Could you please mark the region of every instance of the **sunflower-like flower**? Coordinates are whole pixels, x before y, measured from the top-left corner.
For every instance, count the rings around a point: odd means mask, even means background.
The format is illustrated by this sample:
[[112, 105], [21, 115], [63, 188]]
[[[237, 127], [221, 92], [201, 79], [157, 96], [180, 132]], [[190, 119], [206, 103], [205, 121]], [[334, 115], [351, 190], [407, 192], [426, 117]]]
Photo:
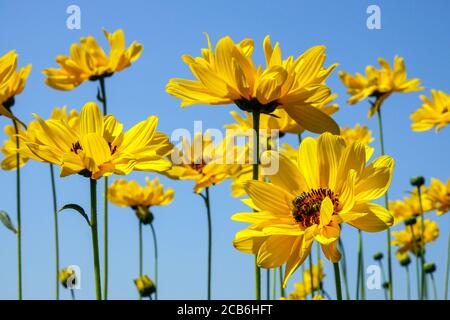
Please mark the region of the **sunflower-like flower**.
[[14, 104], [15, 100], [14, 98], [24, 90], [26, 81], [31, 70], [31, 64], [28, 65], [17, 70], [17, 63], [18, 57], [16, 52], [13, 50], [0, 57], [0, 114], [12, 119], [16, 119], [11, 112], [11, 109]]
[[127, 132], [123, 132], [123, 125], [112, 115], [103, 116], [98, 106], [92, 102], [88, 102], [82, 109], [77, 123], [72, 128], [69, 121], [62, 119], [58, 120], [54, 119], [44, 120], [35, 114], [39, 126], [33, 130], [33, 136], [25, 135], [21, 137], [33, 153], [41, 161], [55, 164], [61, 167], [61, 177], [73, 174], [80, 174], [95, 179], [114, 174], [125, 175], [134, 170], [149, 171], [163, 171], [169, 169], [171, 165], [165, 157], [173, 147], [165, 134], [156, 132], [157, 116], [152, 116], [136, 125]]
[[[287, 300], [305, 300], [307, 296], [311, 294], [311, 274], [310, 269], [306, 268], [303, 272], [303, 282], [298, 282], [294, 284], [294, 291], [288, 295]], [[319, 265], [313, 265], [312, 271], [313, 275], [313, 285], [314, 291], [320, 290], [325, 275], [323, 272], [323, 262], [324, 261], [320, 260]], [[312, 299], [314, 300], [317, 295]]]
[[112, 185], [108, 189], [108, 197], [109, 201], [116, 205], [124, 207], [129, 207], [136, 211], [138, 218], [145, 224], [149, 223], [154, 219], [150, 210], [151, 206], [165, 206], [172, 202], [174, 195], [174, 190], [170, 188], [164, 189], [158, 178], [151, 180], [147, 176], [145, 186], [140, 186], [136, 180], [127, 181], [122, 179], [115, 180]]
[[426, 190], [426, 195], [427, 199], [431, 202], [431, 207], [435, 209], [438, 216], [442, 215], [450, 211], [450, 178], [445, 185], [441, 180], [435, 178], [431, 178], [430, 186]]
[[412, 122], [411, 129], [414, 131], [424, 131], [429, 130], [435, 127], [436, 132], [438, 132], [445, 126], [450, 123], [450, 95], [442, 91], [431, 90], [431, 100], [424, 95], [421, 95], [420, 97], [424, 104], [416, 111], [410, 116]]
[[393, 173], [394, 160], [388, 156], [382, 156], [369, 163], [366, 158], [366, 146], [358, 142], [347, 146], [341, 137], [325, 133], [316, 139], [309, 137], [303, 140], [299, 149], [297, 164], [282, 154], [270, 151], [265, 155], [279, 163], [278, 172], [268, 177], [271, 182], [247, 181], [244, 189], [252, 201], [245, 202], [258, 212], [247, 212], [235, 214], [232, 220], [250, 223], [249, 227], [237, 233], [233, 244], [240, 251], [257, 255], [257, 265], [266, 268], [276, 268], [286, 263], [284, 286], [292, 274], [306, 258], [314, 241], [318, 241], [326, 258], [334, 263], [340, 260], [341, 255], [337, 248], [337, 242], [340, 236], [340, 223], [347, 223], [363, 231], [376, 232], [384, 230], [393, 224], [393, 216], [383, 207], [370, 201], [381, 197], [388, 189]]
[[[271, 115], [263, 114], [260, 115], [260, 130], [278, 130], [280, 137], [284, 136], [286, 133], [297, 134], [302, 133], [306, 130], [288, 115], [288, 114], [284, 109], [276, 109]], [[231, 111], [230, 113], [236, 123], [224, 125], [225, 129], [241, 130], [253, 129], [253, 115], [249, 112], [245, 112], [245, 119], [237, 111]], [[339, 110], [338, 104], [331, 103], [336, 97], [336, 95], [331, 95], [327, 100], [316, 106], [319, 110], [330, 116]]]
[[[354, 104], [368, 97], [380, 98], [382, 100], [386, 99], [388, 96], [395, 92], [410, 92], [422, 90], [425, 88], [420, 87], [420, 79], [416, 78], [412, 79], [407, 79], [406, 69], [405, 68], [404, 59], [398, 56], [395, 56], [394, 61], [394, 67], [392, 68], [387, 61], [382, 58], [377, 59], [381, 67], [379, 70], [372, 66], [366, 66], [365, 76], [359, 73], [354, 76], [343, 71], [339, 72], [340, 79], [347, 88], [347, 92], [351, 96], [347, 103]], [[376, 104], [374, 103], [371, 108], [368, 115], [369, 118], [378, 111], [381, 104]]]
[[337, 64], [334, 64], [327, 68], [322, 67], [325, 60], [325, 46], [312, 47], [296, 59], [292, 56], [283, 60], [279, 43], [272, 46], [269, 35], [265, 38], [263, 44], [266, 63], [266, 68], [256, 66], [252, 58], [255, 43], [250, 39], [246, 39], [236, 44], [229, 36], [219, 39], [214, 51], [209, 38], [207, 34], [208, 48], [201, 50], [203, 56], [194, 58], [188, 55], [183, 55], [183, 60], [189, 67], [197, 80], [189, 80], [177, 78], [171, 79], [166, 88], [168, 93], [181, 99], [181, 106], [185, 107], [193, 104], [207, 104], [212, 105], [235, 104], [244, 111], [270, 114], [278, 108], [284, 109], [290, 117], [307, 130], [318, 133], [328, 131], [338, 134], [339, 129], [336, 123], [326, 114], [313, 106], [321, 103], [330, 97], [330, 89], [326, 86], [325, 81]]
[[368, 145], [375, 140], [372, 136], [372, 133], [367, 126], [358, 124], [357, 124], [352, 128], [348, 127], [344, 128], [341, 128], [341, 135], [347, 144], [349, 145], [355, 142], [360, 142], [366, 145]]
[[47, 77], [45, 83], [52, 88], [60, 90], [71, 90], [88, 80], [95, 80], [113, 75], [115, 72], [119, 72], [128, 67], [136, 60], [140, 57], [144, 46], [134, 41], [127, 49], [125, 45], [125, 37], [122, 29], [119, 29], [112, 34], [105, 30], [103, 30], [106, 37], [110, 45], [110, 51], [107, 55], [104, 50], [100, 47], [95, 38], [91, 36], [80, 38], [80, 44], [74, 43], [70, 49], [70, 56], [61, 55], [57, 56], [56, 61], [60, 66], [60, 68], [49, 68], [42, 71]]
[[405, 226], [405, 229], [400, 231], [393, 231], [392, 234], [393, 238], [392, 243], [393, 246], [399, 246], [398, 254], [409, 252], [415, 255], [419, 255], [423, 253], [422, 243], [425, 243], [425, 245], [434, 241], [439, 237], [439, 227], [437, 223], [428, 219], [423, 221], [424, 227], [424, 237], [422, 242], [421, 218], [418, 218], [416, 223], [412, 227], [408, 226]]
[[[1, 166], [3, 170], [15, 170], [17, 167], [17, 157], [16, 134], [14, 126], [8, 125], [3, 129], [10, 139], [5, 141], [1, 151], [5, 157], [2, 161]], [[60, 108], [58, 107], [54, 109], [50, 118], [59, 120], [63, 119], [68, 122], [72, 128], [78, 120], [78, 112], [74, 109], [67, 115], [67, 107]], [[19, 164], [21, 168], [23, 166], [28, 162], [29, 158], [40, 162], [40, 159], [34, 155], [25, 143], [19, 143]], [[28, 136], [28, 139], [34, 139], [34, 130], [40, 127], [37, 121], [31, 121], [28, 125], [26, 130], [23, 130], [21, 126], [18, 125], [19, 137]], [[23, 141], [23, 138], [19, 139]]]
[[[409, 195], [404, 197], [403, 200], [397, 200], [389, 202], [389, 209], [394, 217], [394, 224], [399, 224], [397, 223], [403, 222], [410, 218], [417, 217], [421, 215], [420, 207], [420, 203], [418, 194], [417, 189], [414, 189]], [[427, 213], [433, 209], [432, 204], [427, 196], [427, 190], [424, 186], [422, 189], [421, 197], [423, 213]]]
[[183, 137], [180, 148], [175, 147], [170, 157], [172, 162], [172, 169], [162, 173], [172, 179], [183, 180], [195, 180], [194, 192], [200, 193], [203, 189], [222, 182], [233, 174], [239, 166], [238, 161], [242, 154], [241, 148], [229, 144], [230, 140], [226, 138], [219, 142], [213, 140], [208, 130], [203, 136], [200, 132], [195, 133], [191, 145], [186, 137]]

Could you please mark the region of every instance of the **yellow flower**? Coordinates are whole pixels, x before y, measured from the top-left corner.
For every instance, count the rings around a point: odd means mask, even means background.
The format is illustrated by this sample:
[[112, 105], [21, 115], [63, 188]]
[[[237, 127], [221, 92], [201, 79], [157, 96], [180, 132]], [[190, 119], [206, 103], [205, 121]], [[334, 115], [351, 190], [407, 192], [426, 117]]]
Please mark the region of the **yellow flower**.
[[368, 127], [364, 125], [362, 127], [360, 124], [356, 124], [353, 128], [341, 128], [341, 135], [347, 144], [349, 145], [355, 142], [360, 142], [366, 145], [369, 145], [372, 141], [373, 143], [374, 139], [371, 132], [368, 128]]
[[313, 298], [313, 300], [326, 300], [326, 298], [319, 294], [317, 296], [316, 294]]
[[[281, 137], [288, 133], [297, 134], [302, 133], [306, 130], [288, 115], [288, 114], [284, 109], [276, 109], [271, 115], [263, 114], [260, 115], [260, 129], [274, 130], [278, 130]], [[245, 118], [241, 117], [239, 113], [235, 111], [231, 111], [230, 113], [236, 122], [232, 124], [228, 124], [224, 126], [226, 129], [243, 130], [253, 129], [253, 115], [249, 112], [245, 112]], [[332, 115], [339, 110], [338, 104], [330, 104], [331, 101], [335, 99], [336, 95], [331, 95], [327, 100], [318, 105], [313, 105], [316, 107], [327, 115]]]
[[157, 116], [152, 116], [136, 125], [127, 132], [122, 132], [124, 126], [111, 115], [103, 116], [98, 106], [94, 102], [89, 102], [82, 108], [78, 122], [72, 128], [69, 121], [52, 119], [44, 120], [35, 114], [39, 126], [34, 130], [32, 139], [27, 135], [22, 137], [34, 155], [42, 161], [55, 164], [61, 166], [61, 177], [78, 173], [96, 179], [113, 174], [125, 175], [134, 170], [149, 171], [163, 171], [169, 169], [171, 164], [165, 157], [173, 148], [165, 134], [156, 132]]
[[[382, 98], [382, 100], [386, 99], [389, 95], [395, 92], [410, 92], [423, 90], [423, 87], [420, 87], [420, 79], [407, 79], [407, 75], [403, 58], [395, 55], [394, 62], [394, 68], [392, 68], [387, 61], [382, 58], [377, 59], [381, 67], [379, 70], [372, 66], [367, 66], [365, 76], [357, 72], [355, 76], [348, 73], [341, 71], [339, 75], [343, 83], [347, 88], [347, 92], [351, 96], [347, 103], [354, 104], [368, 97]], [[369, 118], [378, 111], [380, 104], [373, 104], [368, 114]]]
[[[420, 216], [420, 204], [417, 189], [414, 189], [409, 196], [403, 198], [403, 200], [389, 201], [389, 209], [394, 217], [394, 224], [397, 224], [406, 220], [409, 218], [416, 217]], [[427, 189], [423, 187], [421, 196], [423, 212], [426, 213], [432, 210], [432, 206], [430, 200], [426, 197]]]
[[254, 181], [247, 181], [244, 188], [251, 200], [246, 203], [260, 212], [249, 212], [234, 214], [232, 220], [250, 223], [249, 227], [237, 233], [233, 245], [240, 251], [257, 255], [257, 265], [266, 268], [274, 268], [286, 263], [284, 286], [292, 274], [305, 259], [309, 253], [314, 240], [318, 241], [326, 258], [333, 262], [339, 261], [341, 256], [336, 246], [340, 235], [340, 224], [344, 222], [364, 231], [375, 232], [387, 229], [393, 222], [393, 216], [382, 206], [369, 202], [382, 196], [388, 189], [392, 176], [394, 161], [390, 156], [381, 156], [368, 165], [366, 158], [366, 148], [361, 142], [347, 146], [341, 137], [326, 133], [315, 139], [309, 137], [303, 140], [299, 149], [297, 165], [284, 155], [271, 151], [267, 155], [279, 163], [278, 172], [269, 176], [270, 182]]
[[298, 282], [294, 284], [294, 291], [290, 293], [289, 293], [287, 298], [283, 298], [282, 296], [282, 300], [305, 300], [308, 294], [306, 291], [304, 283]]
[[[321, 289], [321, 285], [325, 276], [324, 272], [323, 271], [323, 262], [321, 259], [318, 265], [313, 264], [312, 271], [313, 280], [312, 282], [313, 286], [313, 290], [316, 291]], [[311, 273], [309, 268], [306, 268], [303, 273], [303, 282], [307, 293], [309, 294], [312, 292], [311, 287]]]
[[[17, 168], [16, 159], [17, 150], [16, 143], [16, 135], [14, 126], [10, 125], [4, 127], [4, 132], [8, 135], [9, 139], [4, 142], [4, 145], [1, 150], [5, 157], [2, 161], [1, 165], [3, 170], [14, 170]], [[68, 116], [66, 107], [60, 108], [56, 107], [52, 112], [51, 119], [67, 120], [72, 128], [78, 120], [78, 114], [76, 110], [72, 110]], [[19, 163], [21, 168], [30, 159], [42, 161], [33, 154], [25, 143], [19, 143], [20, 148], [19, 153]], [[40, 126], [37, 121], [32, 121], [28, 124], [26, 132], [21, 128], [23, 127], [18, 126], [19, 133], [19, 137], [26, 135], [28, 140], [31, 140], [35, 138], [33, 131]], [[23, 141], [23, 138], [18, 139]]]
[[171, 169], [162, 173], [172, 179], [191, 180], [195, 180], [194, 192], [199, 193], [205, 188], [220, 183], [229, 177], [239, 165], [233, 162], [227, 165], [227, 157], [235, 153], [236, 148], [227, 148], [228, 144], [227, 139], [223, 139], [220, 143], [214, 143], [208, 131], [203, 135], [197, 131], [194, 136], [192, 144], [189, 143], [186, 137], [182, 138], [181, 149], [175, 147], [171, 155], [172, 165]]
[[112, 34], [105, 30], [103, 30], [106, 37], [110, 45], [110, 50], [109, 55], [99, 46], [95, 38], [91, 36], [80, 38], [80, 44], [74, 43], [70, 49], [70, 57], [62, 55], [57, 56], [56, 61], [60, 66], [61, 69], [49, 68], [42, 71], [47, 77], [45, 83], [54, 89], [63, 90], [71, 90], [88, 80], [95, 80], [113, 75], [114, 72], [119, 72], [128, 67], [141, 55], [143, 48], [141, 44], [134, 42], [127, 49], [125, 45], [125, 37], [122, 29], [119, 29]]
[[12, 50], [0, 58], [0, 114], [9, 118], [15, 119], [11, 112], [11, 108], [14, 104], [14, 97], [20, 94], [24, 89], [26, 81], [31, 70], [31, 64], [21, 68], [17, 72], [17, 63], [18, 57], [15, 51]]
[[396, 257], [399, 262], [401, 266], [407, 266], [411, 263], [411, 259], [408, 251], [403, 252], [397, 251], [396, 253]]
[[171, 79], [166, 88], [168, 93], [181, 99], [181, 106], [185, 107], [193, 104], [208, 104], [212, 105], [235, 104], [244, 111], [254, 111], [270, 114], [278, 108], [282, 108], [298, 123], [307, 130], [318, 133], [329, 131], [337, 134], [339, 129], [336, 123], [326, 114], [313, 106], [326, 101], [330, 95], [330, 90], [324, 82], [332, 71], [337, 65], [335, 64], [327, 68], [322, 68], [325, 60], [325, 46], [318, 46], [311, 48], [297, 58], [291, 56], [283, 60], [279, 43], [272, 47], [269, 36], [265, 37], [263, 45], [266, 62], [266, 68], [256, 66], [252, 58], [255, 43], [250, 39], [245, 39], [237, 44], [228, 36], [219, 40], [214, 51], [207, 34], [208, 48], [202, 50], [202, 57], [194, 58], [188, 55], [183, 55], [183, 60], [189, 67], [197, 80], [188, 80], [177, 78]]
[[156, 287], [152, 280], [146, 275], [143, 275], [138, 278], [134, 280], [137, 289], [141, 297], [149, 297], [154, 293], [156, 292]]
[[435, 178], [431, 178], [431, 182], [430, 186], [426, 190], [426, 196], [431, 203], [431, 207], [437, 210], [436, 211], [438, 216], [442, 215], [446, 213], [450, 210], [450, 179], [448, 180], [446, 185], [439, 180]]
[[147, 177], [145, 186], [140, 186], [136, 180], [127, 181], [122, 179], [115, 180], [108, 190], [108, 199], [116, 205], [124, 207], [132, 207], [143, 206], [147, 207], [156, 206], [164, 206], [169, 204], [173, 200], [174, 192], [172, 188], [163, 189], [163, 185], [160, 183], [158, 178], [151, 180]]
[[421, 95], [420, 98], [424, 103], [418, 110], [413, 113], [410, 117], [413, 122], [410, 128], [414, 131], [424, 131], [429, 130], [435, 127], [436, 132], [438, 132], [445, 126], [450, 122], [450, 95], [442, 91], [431, 90], [431, 95], [432, 97], [430, 101], [425, 95]]
[[[412, 231], [410, 226], [405, 226], [405, 229], [400, 231], [393, 231], [392, 234], [393, 238], [392, 243], [393, 246], [399, 246], [398, 255], [406, 252], [410, 252], [416, 255], [423, 252], [422, 243], [421, 218], [418, 218], [416, 222], [412, 227], [413, 231]], [[423, 238], [425, 244], [431, 243], [437, 239], [439, 235], [439, 228], [437, 223], [428, 219], [424, 221], [424, 240]]]
[[59, 273], [59, 280], [62, 285], [64, 288], [68, 288], [70, 285], [68, 282], [69, 280], [74, 279], [75, 273], [75, 272], [73, 269], [69, 268], [63, 268]]

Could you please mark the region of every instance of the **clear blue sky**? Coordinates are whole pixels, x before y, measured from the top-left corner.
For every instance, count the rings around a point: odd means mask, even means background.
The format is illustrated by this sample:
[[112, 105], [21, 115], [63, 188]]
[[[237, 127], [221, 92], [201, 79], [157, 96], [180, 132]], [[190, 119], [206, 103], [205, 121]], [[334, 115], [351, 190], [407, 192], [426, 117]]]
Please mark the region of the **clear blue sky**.
[[[284, 55], [297, 55], [313, 45], [322, 44], [327, 46], [327, 65], [338, 61], [338, 69], [352, 72], [363, 71], [367, 64], [375, 64], [379, 55], [391, 62], [396, 54], [404, 56], [409, 77], [421, 77], [424, 86], [449, 92], [448, 75], [450, 68], [448, 35], [450, 3], [446, 1], [239, 1], [53, 1], [39, 2], [2, 0], [0, 6], [0, 55], [15, 48], [20, 56], [20, 65], [32, 63], [33, 67], [26, 89], [16, 100], [15, 113], [26, 121], [32, 120], [31, 112], [47, 117], [55, 106], [67, 105], [78, 109], [86, 102], [96, 99], [96, 86], [89, 82], [70, 92], [55, 91], [44, 84], [41, 69], [55, 66], [54, 57], [68, 52], [71, 43], [78, 41], [81, 36], [92, 35], [106, 45], [100, 28], [124, 29], [128, 44], [135, 39], [145, 46], [142, 57], [130, 68], [106, 80], [109, 109], [128, 127], [150, 115], [157, 115], [160, 120], [158, 129], [168, 133], [177, 128], [193, 129], [193, 120], [203, 120], [205, 128], [220, 128], [231, 119], [228, 111], [235, 110], [234, 106], [197, 106], [181, 109], [178, 100], [165, 93], [165, 86], [170, 77], [191, 77], [190, 72], [180, 58], [185, 52], [196, 56], [206, 44], [203, 32], [208, 32], [214, 41], [228, 34], [237, 41], [249, 36], [256, 42], [255, 59], [262, 63], [262, 41], [266, 34], [280, 42]], [[160, 298], [191, 299], [206, 298], [206, 216], [202, 199], [192, 192], [192, 181], [181, 182], [162, 179], [165, 184], [176, 190], [175, 200], [170, 206], [154, 209], [156, 226], [160, 245]], [[386, 151], [396, 159], [395, 175], [389, 195], [393, 200], [402, 197], [409, 188], [409, 177], [419, 174], [444, 179], [449, 178], [450, 128], [445, 128], [438, 136], [434, 132], [414, 133], [410, 131], [409, 115], [420, 106], [419, 93], [393, 95], [384, 107]], [[53, 223], [48, 165], [30, 162], [23, 169], [23, 231], [24, 297], [31, 299], [54, 298]], [[246, 208], [239, 200], [230, 198], [229, 181], [211, 188], [214, 234], [213, 297], [227, 299], [238, 298], [253, 299], [253, 257], [236, 251], [231, 244], [234, 234], [246, 225], [229, 220], [232, 214]], [[116, 299], [134, 299], [137, 295], [132, 280], [138, 275], [137, 222], [132, 211], [110, 205], [110, 297]], [[60, 215], [61, 265], [78, 264], [82, 270], [82, 290], [75, 292], [79, 298], [94, 298], [90, 233], [82, 218], [70, 211]], [[0, 227], [0, 299], [16, 299], [16, 238], [9, 232]], [[335, 118], [341, 126], [352, 126], [357, 123], [367, 124], [378, 135], [375, 119], [366, 119], [368, 103], [363, 102], [356, 106], [346, 106], [347, 95], [335, 71], [328, 82], [338, 99], [341, 108]], [[79, 175], [57, 180], [59, 206], [73, 201], [88, 209], [88, 181]], [[442, 234], [438, 241], [430, 246], [428, 254], [438, 265], [437, 280], [441, 295], [448, 228], [448, 216], [438, 219]], [[0, 172], [0, 207], [15, 217], [15, 172]], [[356, 231], [346, 226], [343, 238], [347, 253], [351, 292], [354, 298], [356, 260]], [[385, 251], [385, 233], [364, 235], [366, 265], [371, 264], [374, 251]], [[382, 30], [366, 29], [366, 6], [376, 3], [382, 8]], [[66, 9], [71, 3], [80, 6], [82, 15], [81, 30], [67, 30], [66, 25]], [[405, 298], [405, 273], [394, 260], [396, 298]], [[150, 230], [145, 230], [145, 271], [152, 275], [152, 251]], [[331, 264], [326, 263], [325, 289], [334, 296], [334, 281]], [[126, 178], [144, 181], [145, 173], [133, 173]], [[368, 291], [369, 298], [383, 298], [383, 291]], [[289, 283], [288, 292], [298, 276], [297, 272]], [[284, 138], [294, 145], [296, 138]], [[62, 297], [69, 298], [69, 293], [63, 290]], [[379, 153], [378, 140], [373, 144]], [[1, 118], [1, 127], [8, 122]]]

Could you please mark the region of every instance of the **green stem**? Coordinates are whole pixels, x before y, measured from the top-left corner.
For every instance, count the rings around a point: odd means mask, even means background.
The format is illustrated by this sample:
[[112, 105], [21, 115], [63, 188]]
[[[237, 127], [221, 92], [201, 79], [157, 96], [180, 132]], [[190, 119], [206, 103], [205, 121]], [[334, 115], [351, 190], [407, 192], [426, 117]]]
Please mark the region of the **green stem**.
[[[103, 242], [104, 248], [104, 299], [107, 300], [108, 296], [108, 267], [109, 263], [108, 250], [108, 194], [108, 177], [105, 176], [104, 179], [104, 237], [104, 244]], [[107, 102], [105, 84], [105, 77], [100, 77], [99, 81], [100, 85], [101, 97], [100, 101], [103, 107], [103, 115], [107, 115]]]
[[321, 295], [321, 285], [320, 264], [320, 260], [321, 256], [320, 251], [321, 249], [320, 244], [318, 241], [316, 244], [317, 265], [319, 272], [318, 271], [317, 276], [318, 291]]
[[410, 276], [409, 267], [407, 266], [405, 267], [406, 273], [407, 290], [407, 299], [410, 300], [411, 300], [411, 291]]
[[19, 151], [20, 147], [19, 136], [19, 131], [17, 121], [13, 120], [16, 136], [16, 146], [17, 150], [16, 157], [16, 189], [17, 211], [17, 256], [18, 262], [17, 260], [18, 274], [18, 299], [22, 301], [22, 243], [21, 212], [21, 202], [20, 169], [20, 156]]
[[336, 288], [336, 292], [337, 300], [342, 300], [342, 295], [341, 284], [340, 275], [339, 264], [337, 263], [333, 263], [334, 268], [335, 284]]
[[270, 300], [270, 269], [266, 269], [266, 294], [267, 300]]
[[298, 133], [298, 138], [299, 146], [302, 142], [302, 134], [300, 133]]
[[[416, 254], [415, 256], [416, 266], [416, 273], [417, 287], [417, 291], [418, 299], [421, 299], [422, 295], [421, 294], [420, 277], [419, 262], [419, 258]], [[414, 231], [413, 225], [410, 225], [410, 227], [412, 235], [413, 243], [413, 247], [417, 245], [416, 243], [416, 239]]]
[[70, 289], [71, 296], [72, 300], [76, 300], [74, 289]]
[[314, 296], [314, 291], [313, 274], [313, 266], [312, 257], [312, 253], [311, 251], [308, 257], [309, 267], [310, 280], [311, 292], [311, 300]]
[[345, 289], [346, 296], [346, 300], [350, 300], [350, 293], [349, 289], [347, 272], [346, 257], [343, 241], [339, 237], [339, 246], [341, 250], [342, 254], [342, 265], [343, 277]]
[[424, 215], [422, 203], [421, 188], [420, 186], [417, 186], [419, 205], [421, 219], [421, 242], [420, 247], [421, 269], [422, 294], [422, 299], [427, 298], [427, 294], [426, 275], [424, 270], [425, 260], [425, 250], [424, 229]]
[[[393, 283], [392, 264], [391, 241], [391, 232], [389, 228], [386, 230], [387, 252], [388, 275], [389, 291], [389, 299], [392, 300], [393, 298]], [[378, 118], [379, 132], [380, 140], [381, 154], [383, 155], [385, 154], [383, 134], [383, 130], [381, 110], [381, 105], [384, 100], [387, 96], [380, 96], [375, 103], [379, 103], [378, 113], [377, 111]], [[384, 196], [385, 208], [388, 209], [389, 199], [387, 190]]]
[[[448, 241], [447, 250], [447, 258], [445, 278], [444, 295], [444, 300], [447, 300], [448, 294], [448, 284], [449, 280], [450, 262], [450, 226], [449, 229]], [[449, 223], [450, 221], [450, 214], [449, 216]]]
[[55, 286], [56, 292], [56, 300], [59, 300], [59, 242], [58, 219], [58, 210], [57, 205], [56, 190], [54, 173], [53, 164], [48, 165], [50, 169], [51, 183], [52, 191], [52, 195], [54, 214], [54, 227], [55, 249], [55, 278], [56, 284], [55, 282], [56, 288]]
[[434, 300], [437, 300], [437, 290], [436, 283], [434, 277], [432, 273], [430, 273], [430, 275], [432, 282], [433, 288]]
[[[383, 266], [381, 260], [378, 260], [378, 263], [382, 273], [382, 278], [384, 283], [386, 280], [386, 278]], [[387, 291], [386, 293], [387, 290], [383, 288], [385, 299], [386, 301], [388, 297], [387, 295]]]
[[361, 263], [360, 265], [361, 269], [360, 275], [361, 279], [360, 281], [361, 295], [361, 299], [364, 300], [366, 299], [365, 294], [365, 266], [364, 262], [363, 245], [362, 231], [358, 229], [359, 239], [360, 246], [359, 255]]
[[[256, 150], [256, 158], [253, 162], [253, 180], [258, 180], [259, 172], [259, 138], [260, 116], [260, 112], [258, 109], [254, 109], [252, 113], [253, 117], [253, 127], [254, 133], [253, 142], [253, 146]], [[260, 269], [257, 264], [257, 258], [255, 254], [255, 290], [256, 300], [261, 300], [261, 274]]]
[[93, 253], [94, 265], [94, 270], [96, 293], [96, 299], [101, 301], [102, 297], [101, 289], [100, 268], [99, 256], [98, 233], [97, 210], [97, 191], [96, 189], [97, 185], [97, 181], [94, 179], [90, 179], [91, 217], [90, 222], [91, 226], [92, 238]]
[[[142, 276], [143, 274], [143, 246], [142, 227], [142, 223], [139, 219], [138, 221], [138, 230], [139, 252], [138, 256], [139, 260], [139, 276]], [[142, 300], [142, 296], [140, 294], [139, 296], [139, 300]]]
[[280, 295], [281, 297], [285, 297], [285, 290], [283, 286], [283, 277], [284, 279], [283, 272], [283, 268], [281, 265], [279, 268], [279, 274], [280, 290]]
[[276, 298], [276, 273], [277, 269], [275, 268], [273, 268], [272, 271], [272, 280], [273, 278], [272, 285], [272, 300], [275, 300]]
[[154, 276], [156, 289], [155, 294], [155, 300], [158, 300], [158, 289], [159, 291], [158, 282], [158, 248], [157, 241], [156, 232], [152, 223], [150, 223], [150, 227], [151, 227], [153, 241], [154, 247]]
[[209, 188], [205, 188], [206, 195], [204, 199], [205, 199], [205, 203], [207, 211], [208, 236], [208, 263], [207, 267], [208, 269], [207, 282], [207, 299], [211, 301], [211, 294], [212, 262], [212, 227], [211, 214], [210, 203]]

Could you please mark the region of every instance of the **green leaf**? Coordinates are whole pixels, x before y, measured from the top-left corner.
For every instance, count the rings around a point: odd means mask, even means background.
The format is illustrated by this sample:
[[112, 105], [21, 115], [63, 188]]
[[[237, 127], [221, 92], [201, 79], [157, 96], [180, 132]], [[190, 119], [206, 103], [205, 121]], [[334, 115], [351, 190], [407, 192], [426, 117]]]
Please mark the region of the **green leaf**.
[[4, 226], [15, 234], [17, 234], [17, 231], [12, 222], [8, 214], [4, 211], [0, 211], [0, 220]]
[[76, 204], [71, 203], [63, 206], [59, 211], [60, 212], [67, 209], [71, 209], [76, 211], [83, 216], [86, 221], [87, 222], [89, 226], [91, 226], [89, 218], [85, 212], [85, 210], [80, 206]]

